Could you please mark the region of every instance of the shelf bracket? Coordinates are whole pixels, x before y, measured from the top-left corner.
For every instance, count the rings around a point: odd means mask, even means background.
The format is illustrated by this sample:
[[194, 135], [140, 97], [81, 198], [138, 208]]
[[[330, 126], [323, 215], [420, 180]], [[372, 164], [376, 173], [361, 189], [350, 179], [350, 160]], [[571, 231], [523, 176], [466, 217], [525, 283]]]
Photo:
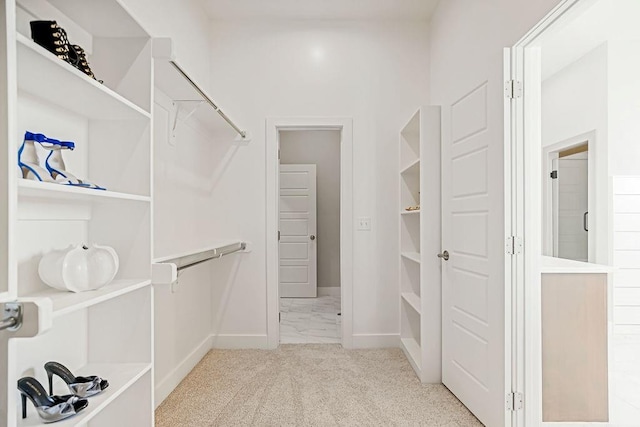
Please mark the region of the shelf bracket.
[[191, 103], [196, 105], [190, 109], [181, 121], [184, 122], [188, 120], [197, 110], [197, 109], [206, 102], [198, 100], [174, 100], [173, 105], [175, 108], [175, 113], [173, 119], [171, 134], [173, 139], [177, 138], [176, 137], [176, 131], [178, 124], [181, 110], [188, 110], [183, 106], [187, 103]]
[[13, 332], [19, 330], [22, 325], [23, 321], [23, 307], [21, 303], [16, 302], [4, 303], [3, 317], [0, 323], [0, 331], [7, 330]]

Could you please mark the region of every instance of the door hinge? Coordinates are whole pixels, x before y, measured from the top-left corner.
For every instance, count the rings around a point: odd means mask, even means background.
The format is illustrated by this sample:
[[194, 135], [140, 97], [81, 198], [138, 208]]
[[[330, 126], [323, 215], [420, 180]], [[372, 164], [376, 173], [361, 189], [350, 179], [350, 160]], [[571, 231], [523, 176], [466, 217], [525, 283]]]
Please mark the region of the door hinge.
[[281, 233], [282, 232], [278, 231], [278, 241], [282, 240], [281, 239]]
[[281, 152], [279, 148], [278, 150], [278, 160], [282, 159], [281, 158]]
[[509, 236], [506, 240], [506, 246], [505, 244], [507, 254], [512, 255], [521, 254], [522, 252], [523, 246], [522, 239], [519, 237], [513, 236]]
[[555, 170], [550, 173], [551, 180], [552, 179], [558, 179], [558, 172], [559, 171]]
[[524, 401], [523, 394], [518, 392], [514, 392], [506, 394], [506, 411], [517, 411], [522, 410], [524, 405]]
[[520, 81], [513, 80], [509, 80], [505, 82], [505, 97], [508, 99], [512, 99], [521, 98], [523, 95], [523, 87]]
[[281, 312], [279, 312], [279, 324], [281, 321]]

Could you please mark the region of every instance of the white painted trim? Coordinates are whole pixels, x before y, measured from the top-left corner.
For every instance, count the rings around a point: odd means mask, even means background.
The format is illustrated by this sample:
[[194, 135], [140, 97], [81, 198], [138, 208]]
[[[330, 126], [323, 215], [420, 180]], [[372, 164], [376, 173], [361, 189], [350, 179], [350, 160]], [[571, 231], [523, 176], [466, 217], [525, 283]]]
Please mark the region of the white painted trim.
[[366, 349], [375, 348], [400, 348], [400, 334], [354, 334], [352, 338], [352, 348]]
[[[516, 283], [515, 275], [517, 275], [516, 260], [505, 252], [504, 257], [504, 368], [504, 381], [503, 385], [505, 394], [518, 389], [517, 379], [513, 367], [520, 347], [517, 339], [513, 339], [513, 332], [517, 327], [517, 319], [513, 312], [519, 302], [513, 298], [514, 293], [513, 288]], [[512, 173], [514, 152], [515, 129], [512, 125], [511, 115], [517, 101], [513, 101], [505, 97], [504, 102], [504, 187], [504, 233], [503, 238], [510, 236], [518, 236], [517, 224], [513, 220], [511, 212], [517, 201], [515, 193], [518, 183], [508, 178]], [[512, 62], [512, 52], [508, 49], [503, 50], [503, 77], [505, 82], [515, 78]], [[518, 426], [518, 413], [504, 411], [504, 426]]]
[[540, 175], [542, 155], [541, 149], [541, 51], [535, 45], [537, 38], [559, 19], [571, 11], [578, 4], [583, 7], [596, 0], [563, 0], [512, 47], [512, 76], [523, 83], [524, 96], [515, 102], [513, 107], [505, 108], [505, 127], [509, 123], [513, 128], [510, 133], [513, 137], [513, 141], [505, 139], [505, 150], [513, 150], [514, 154], [510, 159], [511, 167], [505, 166], [505, 181], [514, 182], [513, 201], [506, 217], [512, 219], [516, 233], [524, 240], [524, 255], [515, 257], [514, 292], [524, 297], [517, 299], [513, 314], [516, 320], [515, 338], [517, 342], [517, 352], [514, 362], [514, 383], [520, 390], [524, 390], [525, 406], [522, 416], [518, 416], [513, 425], [517, 427], [542, 425], [541, 324], [541, 303], [540, 288], [541, 284], [542, 210], [529, 207], [543, 206]]
[[340, 296], [341, 294], [341, 287], [339, 286], [333, 286], [329, 287], [318, 287], [317, 289], [317, 293], [319, 297], [324, 296]]
[[212, 344], [211, 348], [216, 349], [271, 349], [267, 335], [244, 335], [224, 334], [212, 335]]
[[202, 359], [212, 348], [212, 341], [213, 337], [209, 336], [204, 340], [167, 375], [162, 380], [158, 381], [155, 387], [155, 408], [157, 408]]
[[279, 260], [277, 234], [278, 226], [279, 178], [279, 163], [277, 153], [279, 145], [279, 130], [341, 130], [341, 151], [340, 155], [341, 169], [341, 217], [340, 221], [341, 245], [341, 294], [342, 316], [342, 345], [346, 348], [352, 348], [353, 320], [353, 227], [355, 219], [353, 215], [353, 119], [347, 118], [319, 117], [321, 118], [270, 118], [266, 120], [266, 139], [265, 143], [266, 173], [266, 233], [267, 324], [268, 348], [275, 349], [279, 344], [279, 323], [278, 319], [279, 307], [278, 270]]

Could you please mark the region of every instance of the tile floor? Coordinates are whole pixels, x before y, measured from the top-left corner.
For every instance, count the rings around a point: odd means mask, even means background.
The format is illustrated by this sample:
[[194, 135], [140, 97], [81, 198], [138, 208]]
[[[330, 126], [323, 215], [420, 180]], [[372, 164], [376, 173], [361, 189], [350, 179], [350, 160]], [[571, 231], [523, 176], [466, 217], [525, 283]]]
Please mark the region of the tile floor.
[[611, 337], [610, 372], [610, 423], [605, 425], [611, 427], [640, 427], [640, 335], [624, 335], [616, 334]]
[[337, 315], [341, 310], [340, 296], [325, 296], [314, 298], [280, 298], [281, 317], [280, 326], [280, 343], [285, 344], [330, 343], [341, 343], [341, 317]]

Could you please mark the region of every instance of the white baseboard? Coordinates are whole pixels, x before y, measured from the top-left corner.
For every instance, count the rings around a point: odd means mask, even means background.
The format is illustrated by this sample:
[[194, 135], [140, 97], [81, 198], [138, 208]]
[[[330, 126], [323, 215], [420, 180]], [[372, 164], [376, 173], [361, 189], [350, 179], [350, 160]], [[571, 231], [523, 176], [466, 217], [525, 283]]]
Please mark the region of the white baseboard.
[[268, 335], [235, 335], [219, 334], [212, 337], [212, 348], [223, 349], [268, 349]]
[[155, 389], [155, 407], [157, 408], [202, 359], [212, 348], [212, 337], [210, 336], [204, 340], [163, 379], [156, 384]]
[[338, 286], [332, 286], [330, 287], [318, 287], [317, 289], [317, 293], [318, 297], [325, 296], [341, 296], [341, 288]]
[[400, 347], [400, 334], [354, 334], [352, 337], [352, 348], [393, 348]]

